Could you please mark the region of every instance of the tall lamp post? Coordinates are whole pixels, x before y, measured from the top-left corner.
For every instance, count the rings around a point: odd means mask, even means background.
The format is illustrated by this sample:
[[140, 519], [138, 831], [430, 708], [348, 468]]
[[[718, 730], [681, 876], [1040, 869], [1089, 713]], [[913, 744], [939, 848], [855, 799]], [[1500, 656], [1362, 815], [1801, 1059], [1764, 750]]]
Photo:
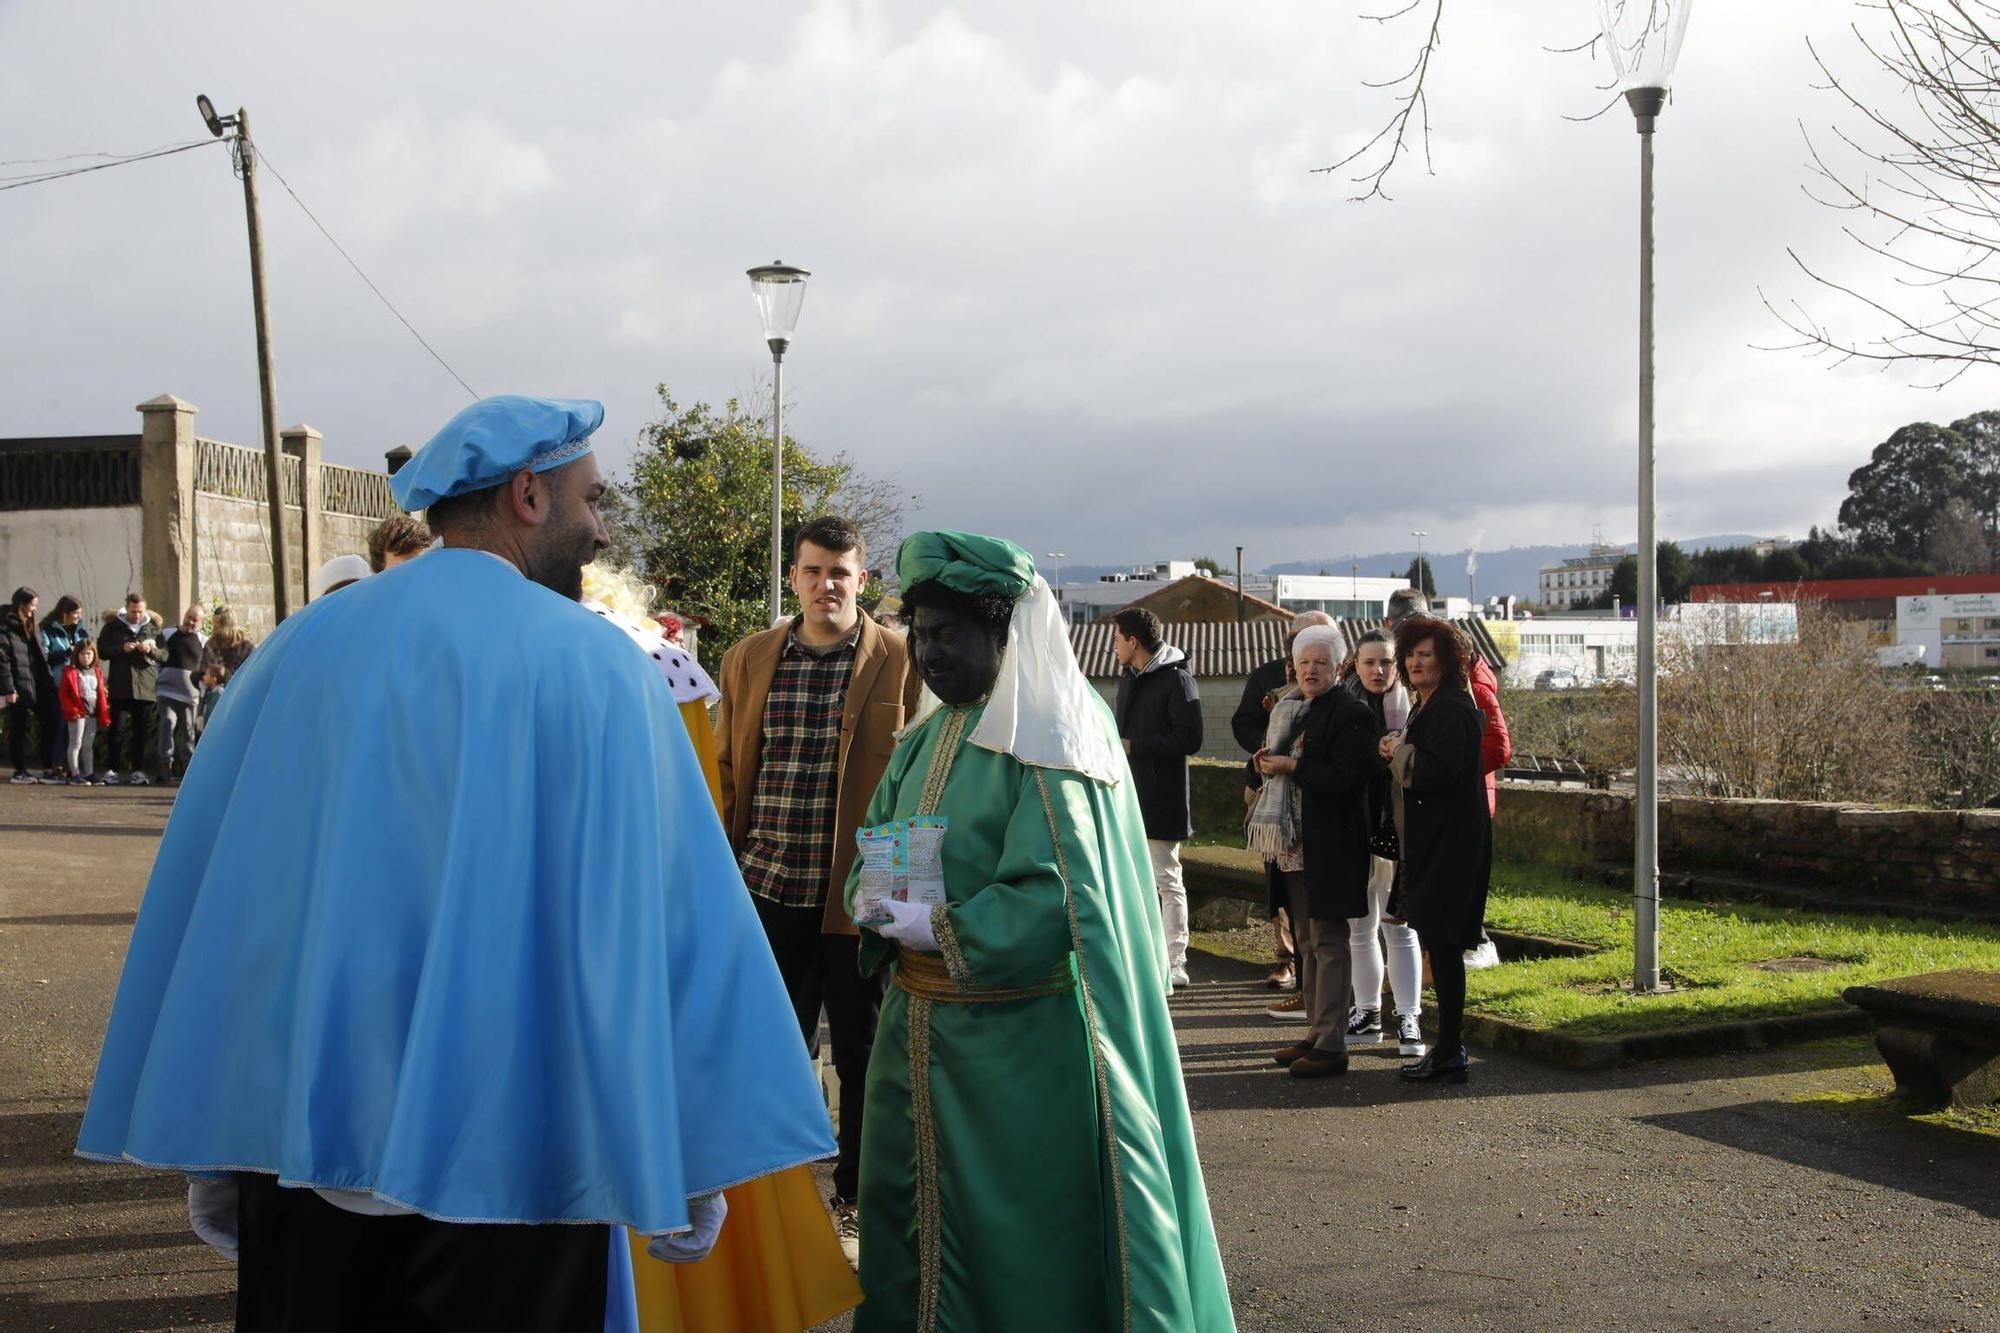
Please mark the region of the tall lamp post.
[[274, 369], [269, 326], [269, 306], [265, 283], [260, 207], [256, 185], [256, 155], [246, 112], [241, 107], [234, 116], [219, 116], [207, 95], [197, 95], [197, 107], [207, 128], [218, 139], [233, 128], [232, 147], [245, 197], [267, 481], [274, 586], [273, 609], [275, 621], [283, 621], [289, 613], [288, 557], [284, 518], [283, 467], [277, 428]]
[[1416, 541], [1417, 546], [1416, 575], [1412, 582], [1419, 591], [1426, 591], [1424, 586], [1427, 569], [1424, 559], [1423, 539], [1428, 535], [1427, 530], [1414, 530], [1410, 533]]
[[1657, 616], [1658, 612], [1654, 419], [1653, 136], [1657, 117], [1664, 108], [1685, 32], [1690, 0], [1597, 0], [1608, 54], [1635, 119], [1640, 141], [1640, 233], [1639, 286], [1637, 688], [1639, 705], [1634, 876], [1634, 991], [1657, 991], [1660, 983], [1657, 720]]
[[1054, 562], [1055, 579], [1053, 591], [1059, 604], [1062, 596], [1061, 562], [1066, 556], [1066, 552], [1056, 551], [1048, 553], [1048, 557]]
[[781, 617], [784, 556], [783, 542], [782, 477], [783, 429], [782, 358], [794, 333], [802, 305], [809, 271], [779, 262], [750, 268], [748, 272], [773, 361], [773, 480], [769, 617], [774, 626]]

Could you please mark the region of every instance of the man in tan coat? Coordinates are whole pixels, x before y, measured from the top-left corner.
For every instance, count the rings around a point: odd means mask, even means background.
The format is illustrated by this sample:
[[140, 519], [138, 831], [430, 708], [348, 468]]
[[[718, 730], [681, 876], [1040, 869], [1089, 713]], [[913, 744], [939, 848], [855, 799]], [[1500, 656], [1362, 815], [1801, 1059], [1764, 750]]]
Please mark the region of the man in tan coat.
[[840, 1094], [839, 1151], [833, 1175], [835, 1224], [851, 1263], [858, 1263], [857, 1189], [865, 1079], [882, 995], [881, 975], [864, 978], [857, 967], [858, 933], [844, 906], [844, 885], [856, 851], [854, 835], [922, 685], [900, 634], [877, 625], [857, 604], [867, 576], [863, 535], [847, 520], [829, 516], [812, 520], [797, 535], [791, 581], [802, 611], [797, 618], [734, 644], [723, 657], [716, 724], [718, 756], [729, 838], [795, 1007], [808, 1048], [814, 1050], [821, 1008], [826, 1012]]

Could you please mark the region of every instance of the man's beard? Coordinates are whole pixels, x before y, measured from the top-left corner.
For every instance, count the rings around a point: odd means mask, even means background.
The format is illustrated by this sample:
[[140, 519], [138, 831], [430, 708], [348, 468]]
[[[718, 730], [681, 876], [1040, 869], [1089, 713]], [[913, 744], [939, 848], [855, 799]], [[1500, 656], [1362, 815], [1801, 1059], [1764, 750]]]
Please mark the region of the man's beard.
[[563, 530], [543, 532], [542, 538], [528, 554], [524, 573], [530, 580], [548, 588], [573, 601], [580, 601], [582, 596], [582, 567], [595, 558], [595, 551], [589, 534], [579, 526]]

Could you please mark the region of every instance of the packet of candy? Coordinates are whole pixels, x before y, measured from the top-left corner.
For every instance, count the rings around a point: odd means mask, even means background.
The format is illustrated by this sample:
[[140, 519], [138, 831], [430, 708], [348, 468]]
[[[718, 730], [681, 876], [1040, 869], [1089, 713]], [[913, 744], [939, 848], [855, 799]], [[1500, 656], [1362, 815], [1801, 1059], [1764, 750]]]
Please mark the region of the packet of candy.
[[907, 822], [906, 845], [905, 900], [916, 904], [935, 905], [946, 901], [942, 864], [942, 845], [948, 826], [948, 817], [939, 815], [911, 817]]
[[902, 821], [859, 829], [856, 833], [859, 871], [853, 916], [857, 924], [871, 926], [886, 923], [890, 918], [879, 904], [885, 899], [906, 897], [903, 888], [907, 875], [907, 831]]

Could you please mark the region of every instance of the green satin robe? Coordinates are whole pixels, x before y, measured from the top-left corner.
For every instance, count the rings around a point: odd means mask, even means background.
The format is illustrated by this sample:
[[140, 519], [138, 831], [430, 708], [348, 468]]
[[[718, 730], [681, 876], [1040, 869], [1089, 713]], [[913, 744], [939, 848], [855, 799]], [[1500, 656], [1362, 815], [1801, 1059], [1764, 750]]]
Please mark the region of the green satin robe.
[[[945, 967], [930, 966], [932, 999], [889, 986], [868, 1073], [859, 1198], [864, 1301], [855, 1314], [856, 1333], [1085, 1330], [1233, 1330], [1230, 1302], [1208, 1208], [1167, 1004], [1168, 970], [1142, 820], [1130, 782], [1110, 788], [1072, 772], [1033, 768], [965, 741], [983, 706], [939, 710], [901, 740], [868, 809], [868, 825], [934, 811], [950, 818], [943, 851], [947, 904], [933, 910]], [[894, 945], [864, 930], [860, 966], [904, 968]], [[944, 784], [926, 804], [940, 749], [953, 755]], [[992, 999], [995, 989], [1038, 992], [1030, 998]]]

